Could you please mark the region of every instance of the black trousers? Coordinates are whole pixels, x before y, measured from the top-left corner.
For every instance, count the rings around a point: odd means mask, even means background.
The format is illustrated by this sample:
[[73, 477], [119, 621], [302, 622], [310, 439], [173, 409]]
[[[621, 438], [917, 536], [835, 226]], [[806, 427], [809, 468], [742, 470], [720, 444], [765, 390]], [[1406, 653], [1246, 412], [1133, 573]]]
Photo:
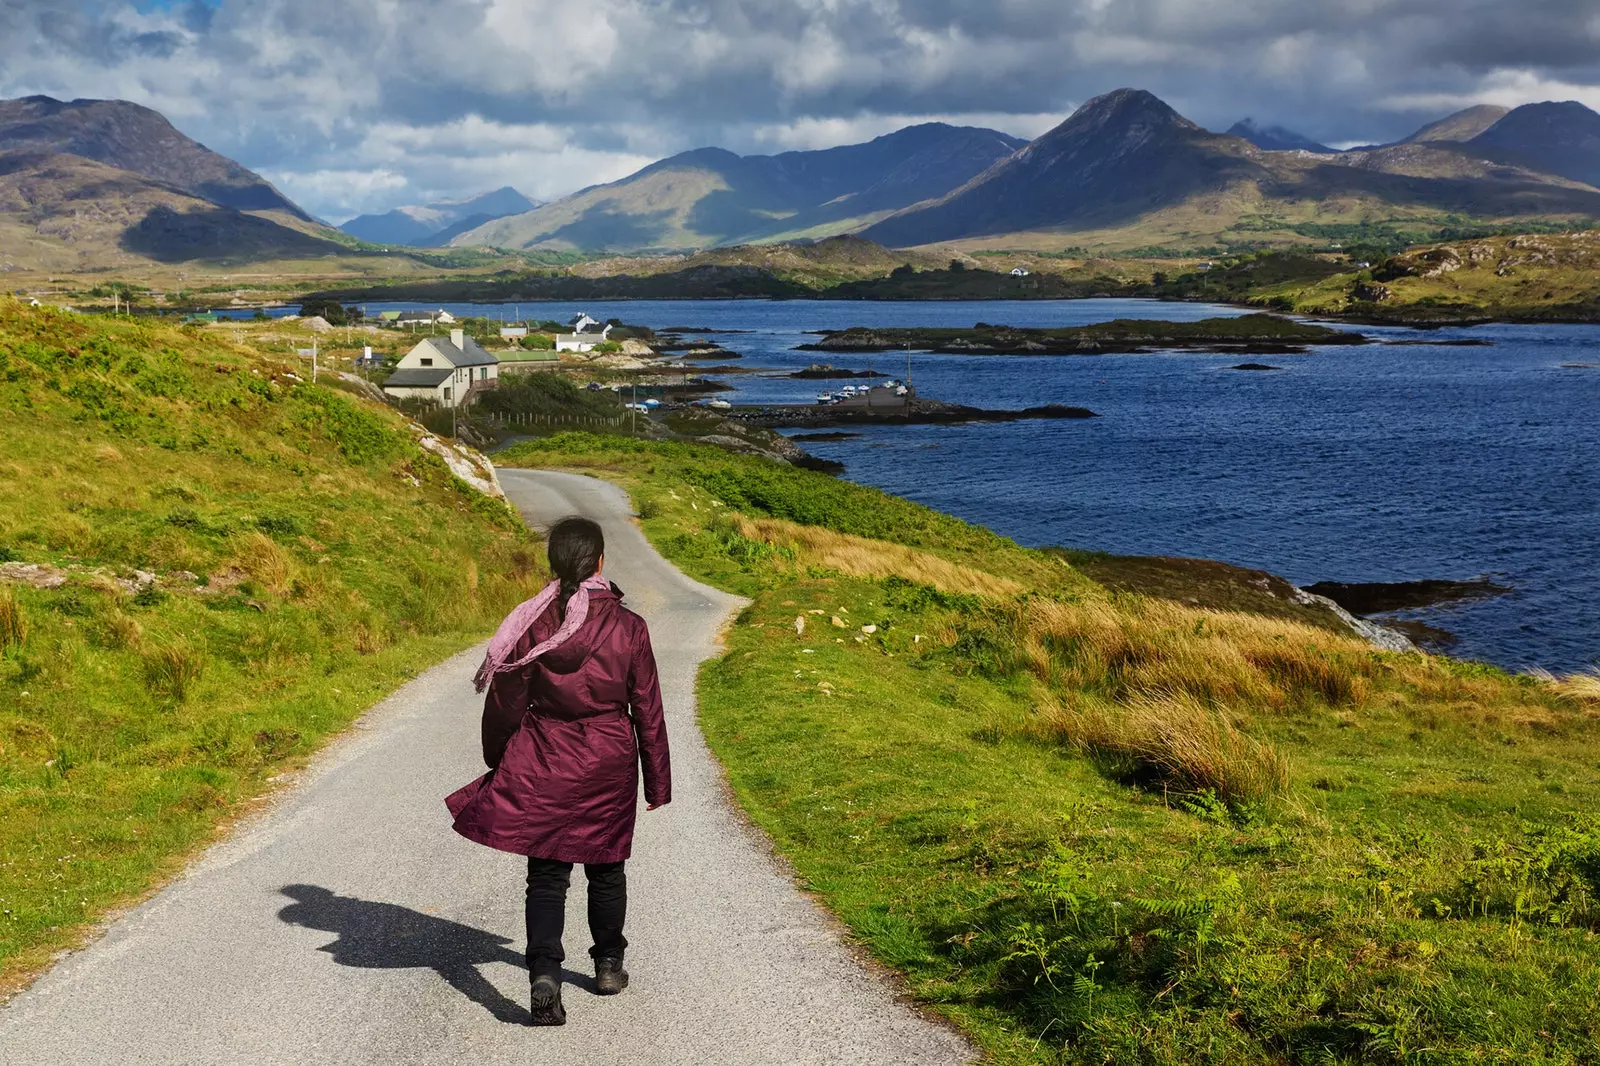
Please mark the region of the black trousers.
[[[530, 858], [526, 897], [527, 959], [530, 977], [545, 975], [559, 977], [565, 956], [562, 944], [566, 901], [573, 863]], [[627, 901], [625, 863], [585, 864], [588, 883], [588, 921], [593, 942], [590, 953], [593, 958], [622, 958], [628, 942], [623, 935]]]

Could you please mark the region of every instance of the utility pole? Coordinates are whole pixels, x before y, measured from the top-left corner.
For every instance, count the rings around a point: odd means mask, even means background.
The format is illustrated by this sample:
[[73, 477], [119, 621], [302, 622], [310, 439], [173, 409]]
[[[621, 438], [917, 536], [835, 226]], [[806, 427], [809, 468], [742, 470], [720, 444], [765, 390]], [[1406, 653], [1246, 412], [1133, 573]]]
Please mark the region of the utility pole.
[[318, 377], [319, 342], [314, 339], [313, 356], [313, 384], [317, 383]]

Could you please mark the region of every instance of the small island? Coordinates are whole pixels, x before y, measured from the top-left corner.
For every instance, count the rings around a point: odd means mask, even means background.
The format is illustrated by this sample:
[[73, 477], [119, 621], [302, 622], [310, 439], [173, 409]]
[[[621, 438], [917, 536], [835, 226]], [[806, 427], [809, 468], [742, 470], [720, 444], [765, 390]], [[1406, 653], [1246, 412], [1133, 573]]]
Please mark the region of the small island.
[[1369, 339], [1358, 333], [1300, 322], [1275, 315], [1253, 314], [1230, 318], [1212, 318], [1191, 322], [1121, 319], [1095, 325], [1049, 329], [1021, 328], [980, 323], [971, 328], [854, 328], [824, 333], [819, 341], [799, 346], [798, 350], [836, 352], [876, 352], [912, 350], [944, 354], [1001, 355], [1063, 355], [1132, 354], [1166, 350], [1180, 350], [1243, 354], [1299, 354], [1314, 346], [1367, 344]]
[[1015, 410], [988, 410], [931, 399], [916, 398], [902, 405], [870, 407], [864, 405], [812, 404], [737, 406], [722, 414], [731, 420], [768, 429], [789, 428], [819, 429], [865, 425], [923, 425], [1007, 422], [1062, 419], [1092, 419], [1101, 417], [1093, 410], [1055, 403]]
[[824, 363], [818, 364], [814, 363], [803, 369], [783, 376], [793, 379], [808, 380], [865, 379], [886, 378], [886, 374], [869, 370], [857, 371], [835, 367], [831, 364]]

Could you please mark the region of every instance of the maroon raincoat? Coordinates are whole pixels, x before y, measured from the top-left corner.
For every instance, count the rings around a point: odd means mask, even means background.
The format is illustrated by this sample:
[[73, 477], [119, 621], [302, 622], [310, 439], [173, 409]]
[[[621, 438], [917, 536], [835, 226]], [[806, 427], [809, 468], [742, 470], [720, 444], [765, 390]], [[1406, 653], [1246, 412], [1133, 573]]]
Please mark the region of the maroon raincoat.
[[[522, 669], [496, 674], [487, 690], [482, 722], [483, 756], [491, 772], [446, 799], [457, 833], [498, 850], [551, 860], [593, 864], [617, 862], [629, 858], [636, 814], [639, 768], [642, 763], [645, 795], [650, 805], [666, 804], [671, 798], [669, 751], [657, 670], [645, 621], [621, 604], [621, 591], [615, 587], [591, 592], [589, 613], [582, 627], [563, 644]], [[552, 605], [519, 641], [509, 661], [514, 661], [558, 630], [560, 605]]]

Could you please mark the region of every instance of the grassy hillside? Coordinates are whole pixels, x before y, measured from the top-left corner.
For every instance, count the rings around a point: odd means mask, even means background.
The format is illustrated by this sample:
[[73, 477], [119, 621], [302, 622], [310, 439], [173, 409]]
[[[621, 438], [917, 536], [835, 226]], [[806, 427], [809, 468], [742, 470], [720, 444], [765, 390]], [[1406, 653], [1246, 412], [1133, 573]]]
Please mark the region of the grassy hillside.
[[1551, 682], [1419, 654], [1387, 655], [1312, 620], [1186, 605], [1170, 572], [1147, 594], [1109, 591], [1058, 555], [1024, 549], [987, 531], [865, 488], [703, 449], [571, 436], [520, 446], [506, 461], [591, 471], [630, 488], [650, 539], [691, 574], [753, 598], [729, 634], [727, 654], [701, 675], [701, 722], [741, 802], [824, 901], [875, 956], [903, 972], [916, 999], [965, 1026], [1000, 1063], [1591, 1063], [1600, 977], [1600, 824], [1595, 818], [1600, 681]]
[[1600, 316], [1600, 229], [1575, 232], [1496, 237], [1415, 248], [1376, 264], [1372, 269], [1282, 282], [1253, 289], [1251, 299], [1307, 313], [1354, 314], [1411, 321], [1451, 321], [1514, 318], [1594, 319]]
[[257, 794], [397, 684], [482, 636], [534, 586], [538, 547], [510, 509], [469, 489], [389, 410], [300, 380], [295, 369], [231, 345], [214, 334], [36, 310], [0, 298], [0, 991], [14, 986], [108, 910], [141, 896]]

